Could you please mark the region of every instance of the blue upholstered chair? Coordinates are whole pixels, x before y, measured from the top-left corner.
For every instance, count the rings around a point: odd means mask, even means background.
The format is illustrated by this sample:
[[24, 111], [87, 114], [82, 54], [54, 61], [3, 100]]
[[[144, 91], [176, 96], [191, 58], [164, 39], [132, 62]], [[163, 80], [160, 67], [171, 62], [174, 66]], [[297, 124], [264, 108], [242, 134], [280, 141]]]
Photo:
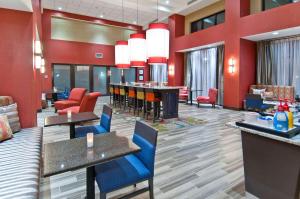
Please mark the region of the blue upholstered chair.
[[99, 125], [89, 126], [85, 126], [79, 127], [75, 129], [75, 138], [84, 137], [88, 134], [87, 133], [93, 132], [94, 134], [98, 134], [110, 132], [112, 115], [112, 108], [104, 104], [102, 114], [100, 119], [100, 123]]
[[145, 181], [148, 181], [149, 186], [143, 189], [134, 192], [127, 195], [128, 198], [135, 196], [144, 192], [149, 191], [150, 198], [153, 199], [153, 185], [154, 169], [155, 155], [157, 139], [157, 131], [143, 122], [137, 121], [135, 127], [133, 138], [133, 142], [141, 148], [141, 151], [135, 154], [128, 155], [112, 161], [102, 164], [96, 166], [95, 169], [96, 180], [99, 187], [100, 193], [100, 199], [106, 199], [106, 194], [113, 191], [129, 186]]

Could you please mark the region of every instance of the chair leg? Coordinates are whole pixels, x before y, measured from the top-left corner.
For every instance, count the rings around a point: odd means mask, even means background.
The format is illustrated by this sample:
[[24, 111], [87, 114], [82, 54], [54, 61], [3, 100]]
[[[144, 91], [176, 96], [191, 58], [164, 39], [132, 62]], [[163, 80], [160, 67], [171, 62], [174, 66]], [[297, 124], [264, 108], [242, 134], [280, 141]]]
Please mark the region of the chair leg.
[[198, 104], [198, 109], [199, 107], [199, 102]]
[[154, 188], [153, 183], [153, 178], [152, 178], [148, 180], [149, 186], [149, 195], [150, 199], [154, 199], [154, 191], [153, 186]]
[[137, 186], [137, 184], [134, 184], [135, 189]]
[[106, 199], [106, 193], [100, 193], [100, 199]]

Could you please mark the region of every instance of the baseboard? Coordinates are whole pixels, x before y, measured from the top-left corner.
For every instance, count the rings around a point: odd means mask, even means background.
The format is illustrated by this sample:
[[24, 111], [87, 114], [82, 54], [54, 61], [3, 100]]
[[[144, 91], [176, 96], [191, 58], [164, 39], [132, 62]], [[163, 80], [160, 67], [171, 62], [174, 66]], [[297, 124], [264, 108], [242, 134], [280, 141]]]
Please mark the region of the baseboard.
[[235, 110], [236, 111], [240, 111], [244, 109], [242, 108], [230, 107], [224, 106], [223, 107], [224, 109]]

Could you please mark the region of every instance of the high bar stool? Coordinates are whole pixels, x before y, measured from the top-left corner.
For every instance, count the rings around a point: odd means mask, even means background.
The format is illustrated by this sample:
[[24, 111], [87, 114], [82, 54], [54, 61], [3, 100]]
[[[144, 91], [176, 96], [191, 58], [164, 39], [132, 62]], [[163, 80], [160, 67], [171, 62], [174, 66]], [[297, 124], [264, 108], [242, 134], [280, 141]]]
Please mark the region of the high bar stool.
[[120, 107], [121, 109], [123, 104], [124, 108], [123, 106], [124, 109], [125, 111], [126, 105], [126, 99], [127, 101], [126, 96], [126, 91], [124, 86], [120, 86]]
[[136, 91], [134, 87], [129, 87], [128, 94], [128, 108], [130, 113], [132, 107], [134, 111], [134, 116], [136, 112], [136, 102], [137, 104], [136, 95]]
[[117, 103], [121, 104], [120, 103], [120, 90], [119, 86], [116, 86], [115, 84], [114, 89], [114, 102], [116, 103], [112, 104], [116, 107]]
[[137, 104], [137, 115], [139, 116], [140, 109], [141, 110], [143, 110], [143, 118], [145, 115], [145, 93], [144, 88], [139, 88], [135, 89], [137, 90], [137, 96], [136, 94]]
[[113, 100], [113, 104], [114, 102], [114, 88], [111, 84], [109, 88], [110, 100], [110, 104], [112, 104], [112, 98]]
[[145, 106], [146, 118], [148, 121], [148, 117], [151, 112], [152, 109], [153, 111], [153, 124], [157, 118], [158, 120], [160, 116], [160, 112], [161, 106], [160, 107], [161, 99], [155, 93], [153, 89], [146, 89], [145, 92], [146, 93]]

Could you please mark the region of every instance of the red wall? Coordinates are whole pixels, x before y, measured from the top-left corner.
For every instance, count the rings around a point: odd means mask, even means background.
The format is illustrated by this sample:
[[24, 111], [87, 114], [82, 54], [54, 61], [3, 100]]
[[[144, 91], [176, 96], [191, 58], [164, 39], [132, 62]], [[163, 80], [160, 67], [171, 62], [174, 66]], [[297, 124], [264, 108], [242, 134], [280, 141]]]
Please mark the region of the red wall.
[[22, 128], [36, 126], [36, 103], [32, 103], [36, 101], [36, 89], [34, 80], [33, 55], [33, 18], [32, 13], [5, 9], [0, 9], [0, 44], [0, 76], [1, 82], [0, 91], [0, 95], [8, 95], [13, 97], [18, 104], [19, 114]]
[[[44, 10], [42, 19], [43, 33], [44, 53], [46, 60], [46, 71], [45, 75], [49, 78], [44, 78], [43, 85], [43, 90], [48, 90], [52, 89], [52, 67], [51, 67], [53, 63], [79, 64], [100, 65], [106, 65], [113, 66], [115, 61], [114, 54], [114, 46], [112, 45], [93, 44], [89, 43], [67, 41], [61, 40], [55, 40], [51, 39], [51, 16], [58, 16], [77, 19], [104, 24], [115, 25], [130, 28], [138, 31], [139, 33], [142, 29], [142, 27], [123, 23], [116, 22], [84, 16], [62, 12], [60, 12], [49, 10]], [[103, 53], [104, 57], [101, 59], [95, 59], [95, 52]]]
[[177, 37], [184, 35], [184, 27], [185, 21], [184, 16], [179, 15], [175, 14], [170, 17], [169, 18], [170, 39], [170, 54], [168, 62], [168, 71], [169, 69], [168, 78], [168, 84], [173, 86], [178, 85], [182, 85], [184, 81], [184, 54], [182, 53], [177, 53], [176, 50], [176, 43], [175, 41]]

